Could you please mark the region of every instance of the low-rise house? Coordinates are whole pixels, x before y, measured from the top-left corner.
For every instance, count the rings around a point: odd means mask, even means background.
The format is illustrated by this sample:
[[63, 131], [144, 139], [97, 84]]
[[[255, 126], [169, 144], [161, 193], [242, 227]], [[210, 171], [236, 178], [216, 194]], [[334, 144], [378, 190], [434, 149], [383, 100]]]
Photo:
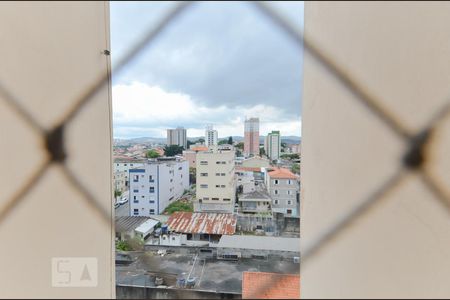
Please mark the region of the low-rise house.
[[116, 217], [115, 220], [115, 235], [117, 240], [127, 240], [135, 237], [136, 234], [135, 229], [139, 227], [142, 224], [149, 220], [151, 218], [145, 217], [126, 216], [128, 217]]
[[254, 187], [256, 188], [252, 191], [239, 195], [239, 205], [241, 213], [249, 213], [253, 214], [262, 213], [271, 213], [271, 206], [272, 200], [268, 193], [264, 184], [261, 183]]
[[[165, 237], [171, 242], [174, 243], [180, 241], [179, 245], [188, 244], [192, 241], [217, 242], [224, 235], [233, 235], [236, 230], [236, 225], [237, 219], [235, 215], [224, 213], [203, 213], [181, 212], [175, 212], [170, 217], [167, 224], [168, 226], [168, 232]], [[183, 237], [179, 235], [185, 235]]]
[[254, 173], [251, 171], [246, 171], [236, 168], [235, 172], [236, 176], [236, 187], [238, 191], [238, 193], [245, 193], [243, 194], [249, 193], [255, 191], [256, 187], [255, 186], [255, 182]]
[[260, 157], [261, 156], [254, 156], [249, 158], [248, 158], [241, 161], [240, 164], [241, 167], [264, 168], [268, 168], [271, 167], [270, 161], [268, 159]]

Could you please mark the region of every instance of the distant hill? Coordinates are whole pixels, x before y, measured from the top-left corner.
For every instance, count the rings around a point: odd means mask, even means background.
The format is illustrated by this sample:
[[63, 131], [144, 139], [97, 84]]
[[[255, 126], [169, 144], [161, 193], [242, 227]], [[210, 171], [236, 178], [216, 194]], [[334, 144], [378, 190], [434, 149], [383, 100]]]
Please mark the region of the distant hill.
[[[166, 143], [166, 138], [144, 137], [138, 137], [140, 138], [122, 139], [114, 139], [114, 143], [117, 145], [142, 144], [162, 144]], [[297, 144], [301, 142], [301, 137], [295, 136], [282, 136], [281, 141], [288, 144]], [[198, 137], [188, 137], [188, 141], [194, 142], [200, 139], [200, 138], [204, 139], [203, 135]], [[241, 142], [245, 139], [241, 136], [232, 136], [233, 140], [237, 142]], [[265, 136], [260, 136], [260, 144], [264, 143]], [[221, 137], [218, 141], [228, 139], [228, 137]]]

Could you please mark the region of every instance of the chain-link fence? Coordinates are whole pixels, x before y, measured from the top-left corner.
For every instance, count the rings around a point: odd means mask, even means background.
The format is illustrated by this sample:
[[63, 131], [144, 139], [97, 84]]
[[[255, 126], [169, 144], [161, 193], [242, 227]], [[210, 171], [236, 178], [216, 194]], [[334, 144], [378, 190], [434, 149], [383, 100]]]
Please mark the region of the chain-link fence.
[[[381, 120], [388, 130], [392, 131], [398, 138], [409, 146], [398, 166], [398, 171], [391, 177], [380, 183], [379, 188], [372, 192], [320, 237], [317, 242], [303, 253], [301, 263], [303, 267], [314, 256], [319, 254], [320, 250], [327, 247], [358, 219], [370, 211], [373, 206], [384, 198], [388, 192], [393, 192], [402, 181], [407, 173], [415, 173], [434, 195], [434, 199], [442, 205], [445, 209], [450, 211], [450, 198], [445, 187], [427, 165], [427, 148], [430, 146], [433, 134], [450, 114], [450, 100], [432, 116], [426, 126], [418, 132], [413, 132], [409, 129], [373, 95], [369, 94], [360, 82], [335, 62], [330, 54], [316, 46], [310, 37], [306, 36], [291, 22], [267, 2], [254, 2], [249, 4], [268, 18], [271, 22], [296, 43], [298, 47], [302, 47], [358, 99], [358, 103]], [[111, 216], [103, 208], [87, 187], [83, 185], [66, 163], [67, 155], [65, 144], [65, 129], [77, 116], [83, 108], [101, 88], [110, 83], [111, 78], [111, 71], [91, 84], [89, 89], [82, 92], [71, 108], [53, 128], [45, 128], [21, 102], [0, 82], [0, 96], [28, 126], [30, 130], [40, 137], [46, 149], [47, 156], [29, 178], [23, 181], [22, 185], [16, 192], [0, 209], [0, 223], [13, 214], [16, 206], [24, 200], [26, 195], [35, 187], [51, 165], [59, 165], [62, 169], [66, 179], [71, 185], [84, 195], [84, 199], [99, 216], [104, 220], [107, 225], [111, 224]], [[171, 23], [175, 22], [180, 15], [188, 12], [188, 8], [194, 5], [194, 2], [178, 2], [168, 14], [155, 26], [147, 30], [142, 37], [115, 66], [112, 73], [118, 73], [122, 70], [147, 46], [152, 43], [157, 36], [163, 34], [166, 27]], [[103, 55], [110, 55], [110, 51], [106, 48]]]

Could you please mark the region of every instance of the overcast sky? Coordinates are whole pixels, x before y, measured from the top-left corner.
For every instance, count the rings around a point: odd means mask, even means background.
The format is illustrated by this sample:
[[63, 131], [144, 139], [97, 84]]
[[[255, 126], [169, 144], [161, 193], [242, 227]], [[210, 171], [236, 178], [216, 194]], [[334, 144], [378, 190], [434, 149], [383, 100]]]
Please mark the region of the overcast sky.
[[[113, 117], [115, 138], [150, 137], [165, 137], [167, 128], [182, 126], [188, 129], [188, 136], [203, 136], [205, 124], [212, 124], [219, 132], [219, 137], [234, 135], [243, 136], [245, 117], [260, 117], [261, 136], [272, 130], [280, 130], [283, 136], [292, 135], [300, 136], [301, 126], [300, 113], [302, 77], [302, 48], [276, 27], [248, 3], [234, 2], [203, 2], [191, 6], [152, 43], [120, 74], [113, 74]], [[174, 3], [167, 2], [117, 2], [111, 1], [111, 13], [112, 59], [114, 64], [148, 27], [157, 23]], [[303, 29], [303, 2], [278, 2], [271, 3], [298, 26]]]

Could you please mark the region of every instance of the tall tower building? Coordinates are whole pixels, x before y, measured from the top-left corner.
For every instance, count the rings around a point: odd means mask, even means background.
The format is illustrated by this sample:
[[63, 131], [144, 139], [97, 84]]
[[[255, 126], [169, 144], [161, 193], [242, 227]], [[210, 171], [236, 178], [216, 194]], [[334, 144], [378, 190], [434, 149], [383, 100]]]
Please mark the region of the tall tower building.
[[271, 161], [280, 159], [281, 143], [281, 139], [280, 132], [278, 131], [273, 131], [267, 135], [265, 139], [265, 152], [267, 156]]
[[252, 156], [259, 155], [259, 118], [251, 118], [245, 120], [244, 139], [244, 156], [247, 157]]
[[184, 149], [187, 149], [187, 130], [182, 127], [178, 127], [175, 129], [167, 129], [167, 144], [170, 145], [176, 145], [184, 147]]
[[205, 136], [205, 143], [206, 147], [213, 146], [217, 146], [218, 142], [218, 131], [213, 129], [213, 127], [212, 125], [208, 125], [207, 127], [206, 125]]

